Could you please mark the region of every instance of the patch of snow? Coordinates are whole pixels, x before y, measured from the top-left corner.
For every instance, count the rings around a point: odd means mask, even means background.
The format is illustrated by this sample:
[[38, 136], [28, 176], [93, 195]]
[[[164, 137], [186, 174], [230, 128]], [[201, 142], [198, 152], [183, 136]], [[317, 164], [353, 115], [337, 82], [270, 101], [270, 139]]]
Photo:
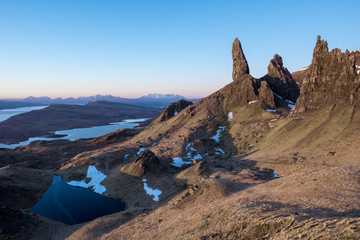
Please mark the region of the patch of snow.
[[146, 148], [140, 148], [136, 155], [138, 155], [142, 153], [144, 151], [145, 151]]
[[129, 156], [129, 154], [126, 154], [124, 157], [125, 161]]
[[273, 176], [275, 178], [280, 178], [280, 177], [276, 172], [274, 169]]
[[274, 92], [274, 95], [279, 98], [283, 100], [283, 98]]
[[228, 121], [231, 121], [233, 118], [233, 113], [231, 112], [229, 112], [228, 117]]
[[217, 131], [216, 135], [212, 137], [209, 138], [212, 139], [217, 143], [221, 142], [220, 141], [221, 133], [225, 128], [224, 126], [220, 126], [218, 130]]
[[194, 160], [198, 160], [203, 158], [202, 157], [199, 153], [191, 158]]
[[[360, 66], [356, 65], [355, 64], [357, 71], [356, 72], [358, 76], [360, 73]], [[359, 51], [358, 49], [357, 51]]]
[[181, 167], [184, 165], [188, 164], [192, 164], [193, 159], [194, 160], [198, 160], [203, 158], [201, 154], [199, 154], [197, 150], [195, 148], [191, 147], [191, 143], [188, 143], [186, 147], [185, 146], [185, 150], [187, 153], [185, 158], [181, 157], [173, 158], [173, 162], [171, 163], [170, 164], [177, 167]]
[[153, 201], [159, 201], [159, 195], [161, 195], [162, 191], [158, 189], [154, 189], [148, 186], [146, 182], [147, 182], [147, 179], [143, 179], [144, 187], [144, 189], [149, 196], [153, 196]]
[[170, 164], [177, 167], [181, 167], [186, 164], [190, 164], [193, 162], [189, 161], [184, 161], [182, 157], [176, 157], [178, 158], [173, 158], [173, 162], [171, 163]]
[[303, 71], [309, 68], [309, 66], [302, 68], [296, 71], [293, 72], [296, 72]]
[[152, 145], [153, 148], [155, 146], [159, 143], [156, 142], [155, 141]]
[[294, 109], [295, 108], [295, 104], [288, 104], [288, 107]]
[[268, 112], [276, 112], [276, 110], [268, 109], [264, 109]]
[[272, 121], [277, 121], [277, 119], [272, 119], [269, 121], [274, 122]]
[[215, 147], [216, 153], [217, 154], [225, 154], [225, 153], [222, 149], [217, 147], [216, 149]]
[[269, 127], [272, 128], [276, 126], [271, 125], [271, 123], [268, 123]]
[[191, 148], [191, 143], [190, 143], [185, 147], [188, 152], [189, 150], [189, 149], [193, 151], [198, 151], [192, 147]]
[[106, 191], [106, 188], [102, 185], [100, 184], [107, 176], [101, 172], [97, 170], [95, 166], [91, 165], [88, 168], [87, 174], [86, 178], [91, 178], [91, 180], [89, 183], [85, 183], [85, 180], [77, 181], [71, 181], [66, 183], [73, 186], [76, 186], [86, 188], [92, 188], [93, 191], [97, 193], [102, 194]]
[[251, 101], [247, 104], [252, 104], [258, 102], [258, 100], [253, 100], [255, 101]]
[[197, 150], [192, 147], [191, 148], [191, 143], [189, 143], [185, 148], [185, 149], [187, 152], [187, 158], [189, 161], [202, 159], [202, 157], [198, 152]]
[[174, 113], [174, 115], [175, 117], [178, 113], [176, 110]]

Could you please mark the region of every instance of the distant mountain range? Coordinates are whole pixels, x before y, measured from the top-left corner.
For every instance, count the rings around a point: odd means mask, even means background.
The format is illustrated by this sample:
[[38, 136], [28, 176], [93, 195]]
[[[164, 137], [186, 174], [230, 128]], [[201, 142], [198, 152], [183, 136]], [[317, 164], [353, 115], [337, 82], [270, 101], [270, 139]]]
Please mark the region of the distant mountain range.
[[[167, 107], [171, 103], [175, 102], [182, 99], [186, 99], [186, 98], [180, 95], [172, 94], [165, 94], [153, 93], [141, 97], [133, 99], [118, 97], [110, 95], [98, 95], [86, 97], [81, 97], [75, 98], [71, 97], [67, 98], [55, 98], [53, 99], [49, 97], [36, 97], [30, 96], [26, 98], [22, 99], [12, 100], [14, 99], [9, 100], [5, 99], [0, 101], [0, 108], [4, 109], [8, 103], [9, 108], [14, 108], [11, 106], [23, 106], [38, 105], [61, 104], [86, 104], [90, 102], [101, 101], [105, 101], [130, 104], [141, 106], [150, 107], [156, 107], [160, 108]], [[187, 99], [196, 103], [199, 99]]]

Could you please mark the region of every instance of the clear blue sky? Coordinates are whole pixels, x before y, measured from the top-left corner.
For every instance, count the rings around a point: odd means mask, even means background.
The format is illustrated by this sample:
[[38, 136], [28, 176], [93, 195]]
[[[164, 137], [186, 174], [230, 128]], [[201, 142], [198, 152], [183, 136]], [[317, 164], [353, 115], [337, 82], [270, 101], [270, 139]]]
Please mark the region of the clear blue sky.
[[276, 52], [283, 57], [284, 64], [291, 72], [310, 64], [314, 45], [318, 34], [328, 41], [330, 48], [348, 49], [352, 51], [360, 48], [359, 11], [360, 1], [334, 1], [330, 0], [294, 1], [235, 1], [187, 0], [145, 1], [131, 0], [127, 1], [115, 0], [31, 0], [0, 0], [0, 98], [35, 96], [65, 97], [70, 96], [85, 96], [97, 94], [109, 94], [125, 97], [137, 97], [150, 93], [175, 93], [190, 97], [203, 97], [219, 89], [232, 81], [231, 76], [232, 69], [231, 46], [234, 39], [239, 37], [250, 66], [250, 72], [255, 77], [260, 77], [266, 74], [269, 61]]

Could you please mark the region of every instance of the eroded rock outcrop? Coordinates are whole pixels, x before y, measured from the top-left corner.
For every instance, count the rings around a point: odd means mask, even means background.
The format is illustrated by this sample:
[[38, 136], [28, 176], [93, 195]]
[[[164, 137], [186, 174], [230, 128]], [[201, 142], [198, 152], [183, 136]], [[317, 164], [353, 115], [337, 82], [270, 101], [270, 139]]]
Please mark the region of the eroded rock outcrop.
[[259, 90], [259, 99], [272, 108], [276, 108], [273, 92], [270, 88], [267, 82], [266, 81], [262, 81], [261, 84], [261, 86]]
[[243, 52], [240, 41], [239, 41], [237, 37], [233, 43], [232, 48], [233, 68], [233, 70], [232, 77], [234, 81], [238, 81], [241, 76], [241, 75], [248, 74], [249, 74], [249, 67], [246, 59]]
[[183, 99], [173, 103], [172, 103], [164, 110], [162, 112], [153, 122], [152, 124], [160, 122], [163, 122], [175, 116], [181, 111], [187, 107], [193, 104], [192, 102]]
[[146, 150], [138, 156], [133, 162], [121, 168], [121, 171], [128, 174], [132, 176], [141, 177], [149, 173], [153, 174], [160, 173], [164, 172], [165, 168], [160, 162], [158, 157], [151, 151], [150, 150]]
[[233, 67], [233, 83], [224, 88], [223, 94], [229, 98], [226, 101], [230, 107], [245, 105], [250, 102], [257, 101], [262, 101], [270, 107], [275, 108], [274, 96], [272, 91], [267, 83], [262, 84], [260, 80], [253, 78], [249, 73], [249, 67], [242, 49], [240, 41], [236, 38], [233, 43], [232, 47]]
[[275, 54], [268, 67], [268, 74], [264, 76], [261, 80], [266, 81], [269, 85], [273, 92], [274, 92], [283, 98], [295, 102], [299, 96], [300, 92], [299, 88], [297, 84], [288, 70], [288, 69], [283, 66], [283, 61], [280, 55]]
[[312, 62], [309, 68], [309, 72], [304, 81], [301, 88], [300, 96], [296, 104], [296, 112], [303, 112], [312, 109], [316, 109], [325, 104], [340, 103], [344, 103], [353, 104], [360, 101], [360, 72], [357, 71], [360, 58], [360, 53], [355, 51], [350, 53], [347, 49], [344, 53], [341, 50], [336, 48], [329, 52], [327, 42], [323, 40], [318, 36], [315, 48], [314, 49]]

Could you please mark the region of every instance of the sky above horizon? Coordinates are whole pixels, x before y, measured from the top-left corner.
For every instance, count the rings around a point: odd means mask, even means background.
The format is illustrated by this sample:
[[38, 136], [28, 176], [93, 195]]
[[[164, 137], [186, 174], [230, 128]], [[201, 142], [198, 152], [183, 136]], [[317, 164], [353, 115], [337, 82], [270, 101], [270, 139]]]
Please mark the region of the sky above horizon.
[[126, 97], [139, 97], [150, 93], [179, 94], [189, 98], [204, 97], [221, 88], [232, 81], [232, 66], [231, 47], [235, 37], [239, 38], [250, 68], [250, 74], [257, 78], [261, 77], [267, 73], [267, 67], [274, 54], [282, 56], [285, 66], [292, 72], [310, 64], [317, 35], [328, 41], [330, 49], [337, 48], [352, 51], [360, 48], [360, 32], [358, 28], [358, 1], [337, 1], [333, 0], [303, 1], [214, 1], [210, 0], [152, 1], [129, 0], [125, 1], [107, 0], [101, 1], [75, 0], [33, 1], [19, 0], [5, 0], [0, 2], [0, 98], [20, 98], [30, 96], [70, 97], [87, 96], [99, 94]]

